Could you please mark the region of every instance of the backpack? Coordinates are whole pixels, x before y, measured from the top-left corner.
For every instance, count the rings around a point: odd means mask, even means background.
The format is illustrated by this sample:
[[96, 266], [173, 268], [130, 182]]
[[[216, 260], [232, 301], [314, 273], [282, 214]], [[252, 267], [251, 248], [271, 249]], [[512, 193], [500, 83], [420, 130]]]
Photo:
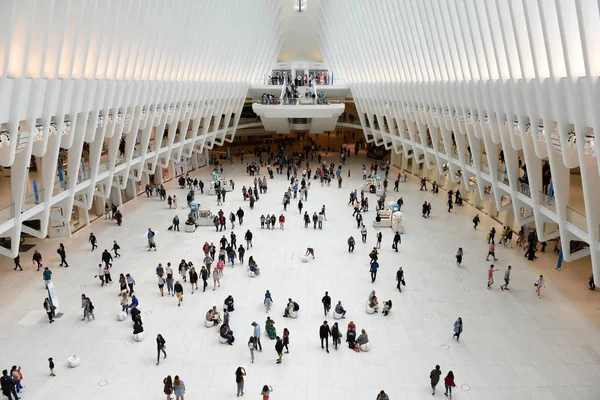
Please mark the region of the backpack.
[[298, 303], [294, 302], [293, 303], [293, 311], [299, 311], [299, 307]]
[[95, 307], [94, 306], [90, 300], [89, 303], [89, 310], [92, 311], [93, 311]]

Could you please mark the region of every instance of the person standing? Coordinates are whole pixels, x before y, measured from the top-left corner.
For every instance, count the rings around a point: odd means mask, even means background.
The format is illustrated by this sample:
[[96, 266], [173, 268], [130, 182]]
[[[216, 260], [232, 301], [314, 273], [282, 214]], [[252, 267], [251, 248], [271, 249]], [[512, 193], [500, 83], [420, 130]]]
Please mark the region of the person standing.
[[172, 221], [173, 229], [173, 231], [180, 231], [179, 225], [180, 223], [179, 217], [176, 215], [175, 215]]
[[510, 280], [510, 275], [512, 267], [509, 265], [506, 270], [504, 275], [504, 279], [505, 283], [500, 287], [502, 291], [503, 290], [509, 290], [508, 287]]
[[367, 242], [367, 230], [364, 224], [361, 227], [361, 234], [362, 242], [365, 243]]
[[261, 393], [262, 397], [263, 395], [263, 399], [261, 400], [269, 400], [270, 396], [270, 393], [274, 391], [272, 387], [269, 385], [264, 385], [262, 390]]
[[128, 273], [127, 275], [126, 273], [126, 281], [129, 288], [129, 294], [130, 298], [132, 296], [134, 292], [134, 288], [135, 282], [134, 278]]
[[397, 288], [401, 294], [402, 291], [402, 286], [405, 285], [404, 278], [404, 272], [402, 267], [399, 267], [399, 269], [396, 274]]
[[[319, 334], [321, 342], [321, 347], [326, 349], [326, 352], [329, 353], [328, 346], [329, 338], [332, 334], [330, 327], [328, 326], [328, 322], [325, 320], [321, 326], [320, 325]], [[325, 347], [323, 345], [324, 341], [325, 343]]]
[[494, 242], [496, 232], [495, 227], [494, 228], [493, 226], [488, 235], [488, 243], [495, 244], [495, 240]]
[[[381, 390], [376, 399], [377, 400], [390, 400], [389, 396], [386, 394], [384, 390]], [[397, 188], [397, 184], [396, 182], [396, 186]], [[399, 180], [395, 181], [398, 182], [398, 181]]]
[[9, 375], [6, 369], [2, 371], [2, 376], [0, 379], [0, 385], [3, 393], [9, 400], [13, 400], [14, 395], [14, 400], [18, 400], [20, 399], [17, 394], [15, 389], [16, 384], [13, 378]]
[[487, 260], [488, 262], [490, 254], [494, 259], [494, 261], [497, 261], [497, 259], [495, 255], [495, 245], [493, 242], [489, 244], [489, 248], [488, 253], [486, 258], [486, 262]]
[[456, 386], [454, 382], [454, 376], [452, 371], [449, 371], [447, 375], [444, 380], [445, 388], [445, 395], [450, 398], [452, 398], [452, 388]]
[[51, 281], [52, 273], [52, 272], [48, 267], [44, 267], [43, 275], [43, 279], [46, 289]]
[[240, 206], [236, 213], [237, 217], [238, 217], [238, 221], [240, 226], [243, 224], [244, 212]]
[[173, 395], [173, 384], [172, 379], [170, 375], [167, 376], [167, 377], [163, 379], [163, 393], [167, 396], [167, 400], [170, 400], [172, 395]]
[[373, 283], [375, 282], [377, 274], [377, 271], [379, 267], [379, 265], [377, 261], [372, 261], [370, 265], [370, 270], [372, 282]]
[[476, 230], [478, 225], [479, 225], [480, 221], [480, 219], [478, 215], [477, 215], [473, 218], [473, 222], [472, 220], [474, 227], [475, 231]]
[[183, 287], [178, 280], [177, 282], [176, 280], [174, 287], [175, 294], [178, 300], [178, 307], [180, 307], [182, 301], [183, 295]]
[[283, 343], [282, 339], [278, 336], [277, 335], [276, 340], [275, 349], [278, 355], [278, 358], [276, 362], [277, 364], [281, 364], [282, 363], [283, 353]]
[[94, 234], [92, 233], [90, 233], [89, 238], [89, 243], [90, 243], [92, 247], [92, 252], [97, 246], [97, 240]]
[[457, 342], [463, 330], [463, 325], [462, 318], [460, 317], [458, 317], [454, 324], [454, 333], [453, 337], [456, 337]]
[[261, 336], [260, 326], [255, 322], [254, 321], [251, 325], [253, 326], [254, 349], [258, 349], [260, 353], [261, 351], [262, 353], [262, 345], [260, 340]]
[[157, 349], [157, 360], [156, 365], [159, 365], [160, 359], [160, 354], [162, 350], [164, 357], [165, 360], [167, 358], [167, 354], [165, 350], [166, 346], [165, 347], [166, 342], [164, 338], [163, 338], [161, 334], [158, 334], [156, 339]]
[[219, 261], [213, 271], [213, 290], [214, 292], [218, 286], [220, 289], [220, 279], [223, 275], [223, 269], [221, 268], [219, 268]]
[[235, 372], [237, 391], [237, 397], [245, 395], [244, 394], [244, 378], [246, 375], [246, 370], [242, 367], [238, 367], [236, 371]]
[[185, 385], [183, 379], [182, 381], [178, 375], [175, 375], [173, 383], [174, 393], [176, 397], [176, 400], [184, 400], [185, 389]]
[[288, 349], [289, 341], [289, 330], [286, 328], [284, 328], [283, 331], [283, 335], [282, 339], [283, 345], [284, 346], [286, 350], [285, 352], [286, 354], [289, 353], [289, 347]]
[[198, 290], [198, 275], [195, 269], [195, 267], [191, 267], [189, 271], [189, 281], [191, 285], [191, 294], [194, 294], [194, 290]]
[[255, 344], [255, 340], [254, 336], [250, 336], [249, 340], [247, 345], [250, 351], [251, 359], [251, 363], [254, 363], [254, 358]]
[[245, 237], [244, 237], [247, 243], [247, 244], [246, 248], [248, 249], [252, 247], [252, 241], [253, 235], [249, 229], [248, 229], [246, 233], [245, 232]]
[[329, 310], [330, 312], [331, 304], [331, 297], [329, 296], [327, 291], [326, 290], [324, 297], [323, 295], [322, 301], [324, 309], [324, 313], [325, 317], [327, 317]]
[[499, 270], [495, 269], [493, 264], [491, 264], [489, 269], [488, 270], [488, 279], [487, 288], [491, 290], [491, 286], [494, 282], [493, 275], [493, 273]]
[[382, 237], [382, 233], [380, 232], [378, 232], [376, 236], [377, 242], [377, 246], [376, 244], [377, 249], [380, 249], [381, 247]]
[[461, 266], [463, 255], [463, 251], [462, 247], [459, 247], [456, 254], [456, 262], [459, 267]]
[[273, 302], [272, 297], [268, 289], [265, 294], [264, 302], [265, 308], [267, 313], [269, 313], [271, 306]]
[[436, 387], [439, 382], [441, 374], [442, 373], [439, 365], [436, 365], [434, 369], [431, 371], [430, 376], [430, 380], [432, 391], [432, 395], [435, 395], [435, 391]]
[[207, 282], [208, 274], [208, 269], [204, 265], [201, 267], [200, 276], [203, 281], [203, 291], [204, 293], [208, 284]]
[[49, 358], [48, 359], [48, 364], [50, 372], [50, 376], [57, 376], [54, 373], [55, 363], [54, 365], [53, 358], [51, 357]]
[[37, 271], [39, 271], [42, 266], [42, 256], [36, 249], [32, 257], [33, 263], [37, 263]]
[[536, 288], [535, 290], [539, 298], [541, 299], [541, 291], [542, 287], [546, 287], [545, 286], [543, 275], [540, 275], [539, 277], [534, 284], [534, 285]]

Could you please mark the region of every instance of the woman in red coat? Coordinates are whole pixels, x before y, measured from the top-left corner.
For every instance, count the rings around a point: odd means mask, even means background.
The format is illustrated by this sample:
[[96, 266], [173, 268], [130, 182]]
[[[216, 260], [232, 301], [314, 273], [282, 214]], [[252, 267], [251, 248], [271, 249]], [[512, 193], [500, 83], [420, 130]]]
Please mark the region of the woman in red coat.
[[445, 395], [449, 397], [450, 398], [452, 398], [452, 388], [456, 386], [454, 382], [454, 376], [452, 371], [449, 371], [447, 375], [444, 380], [445, 388]]

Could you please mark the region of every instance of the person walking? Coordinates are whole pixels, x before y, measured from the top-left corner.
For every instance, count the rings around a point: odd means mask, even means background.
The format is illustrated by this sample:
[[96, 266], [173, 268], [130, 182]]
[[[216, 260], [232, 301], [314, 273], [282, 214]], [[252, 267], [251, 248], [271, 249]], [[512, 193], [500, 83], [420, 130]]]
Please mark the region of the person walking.
[[203, 282], [203, 292], [205, 292], [206, 288], [208, 285], [207, 281], [208, 277], [208, 270], [204, 264], [201, 268], [200, 275], [201, 278]]
[[265, 294], [264, 302], [265, 308], [267, 313], [269, 313], [271, 306], [273, 302], [272, 297], [268, 289]]
[[534, 284], [536, 293], [537, 293], [539, 299], [541, 299], [541, 291], [542, 287], [545, 287], [545, 284], [543, 276], [541, 274]]
[[112, 249], [115, 255], [115, 257], [121, 257], [121, 256], [118, 252], [119, 249], [120, 251], [120, 247], [115, 239], [114, 241], [113, 239], [113, 244]]
[[377, 249], [380, 249], [381, 247], [382, 237], [382, 233], [380, 232], [378, 232], [376, 236], [377, 242], [377, 246], [376, 244]]
[[472, 221], [474, 226], [475, 231], [476, 230], [478, 225], [479, 225], [480, 221], [480, 219], [478, 215], [476, 215], [473, 219]]
[[8, 374], [8, 370], [2, 370], [2, 376], [0, 379], [0, 384], [2, 391], [3, 395], [7, 397], [9, 400], [20, 400], [16, 392], [16, 383], [14, 379]]
[[396, 274], [396, 278], [397, 284], [396, 288], [398, 289], [401, 294], [402, 291], [402, 286], [405, 285], [404, 276], [404, 272], [402, 267], [399, 267], [399, 269]]
[[97, 244], [97, 240], [94, 234], [92, 233], [90, 233], [89, 238], [88, 240], [92, 247], [92, 250], [90, 251], [94, 251], [94, 249], [98, 247]]
[[61, 259], [60, 265], [58, 266], [63, 266], [64, 263], [64, 267], [69, 267], [69, 266], [66, 260], [66, 252], [63, 244], [61, 242], [57, 251]]
[[198, 290], [198, 274], [195, 269], [195, 267], [192, 267], [189, 271], [189, 281], [191, 285], [191, 294], [194, 294], [194, 290]]
[[488, 253], [486, 258], [486, 262], [487, 260], [488, 262], [490, 254], [494, 259], [494, 261], [497, 261], [497, 259], [495, 255], [495, 245], [493, 242], [489, 244], [489, 248]]
[[237, 397], [243, 396], [244, 394], [244, 378], [246, 375], [246, 370], [242, 367], [241, 366], [236, 369], [235, 373], [237, 390]]
[[364, 224], [362, 225], [361, 226], [361, 238], [363, 243], [366, 243], [367, 241], [367, 229]]
[[353, 237], [351, 235], [347, 241], [348, 247], [348, 251], [353, 253], [355, 245], [355, 241]]
[[459, 267], [460, 267], [462, 262], [463, 256], [463, 251], [462, 247], [459, 247], [456, 254], [456, 262]]
[[392, 248], [397, 252], [398, 252], [398, 244], [401, 244], [401, 237], [399, 232], [395, 232], [395, 235], [394, 235]]
[[18, 270], [16, 269], [19, 268], [21, 272], [23, 269], [21, 265], [20, 264], [20, 255], [16, 254], [18, 255], [13, 259], [15, 265], [14, 270]]
[[[337, 322], [335, 322], [331, 328], [332, 340], [335, 350], [338, 350], [338, 345], [341, 341], [340, 339], [342, 336], [341, 331], [340, 333], [339, 327]], [[341, 317], [344, 318], [346, 317]]]
[[324, 297], [323, 295], [322, 301], [324, 310], [324, 314], [326, 318], [327, 317], [329, 310], [330, 312], [331, 304], [331, 297], [329, 296], [327, 291], [326, 290]]
[[43, 305], [44, 308], [46, 313], [47, 313], [49, 321], [49, 323], [53, 323], [54, 321], [53, 319], [56, 307], [53, 306], [49, 299], [50, 298], [45, 298]]
[[37, 271], [39, 271], [42, 266], [42, 255], [36, 250], [35, 250], [33, 255], [32, 258], [33, 263], [37, 263]]
[[495, 240], [494, 242], [496, 232], [495, 227], [492, 227], [488, 235], [488, 243], [495, 244]]
[[506, 270], [504, 276], [504, 281], [505, 283], [500, 287], [502, 291], [503, 290], [509, 290], [508, 286], [510, 282], [510, 275], [512, 267], [509, 265]]
[[456, 386], [454, 380], [454, 376], [452, 371], [449, 371], [447, 375], [444, 380], [445, 390], [445, 395], [451, 399], [452, 397], [452, 388]]
[[255, 340], [254, 336], [250, 336], [249, 340], [247, 345], [249, 349], [251, 357], [251, 363], [254, 363], [254, 358], [255, 344]]
[[454, 333], [453, 337], [456, 337], [457, 342], [463, 330], [463, 325], [462, 318], [460, 317], [458, 317], [454, 324]]
[[372, 261], [370, 265], [370, 270], [372, 282], [373, 283], [375, 282], [377, 274], [377, 271], [379, 267], [379, 265], [377, 261]]
[[439, 382], [441, 374], [442, 373], [439, 365], [436, 365], [434, 369], [430, 372], [430, 380], [432, 391], [432, 395], [435, 395], [435, 391], [436, 387]]
[[494, 269], [494, 265], [492, 264], [491, 264], [489, 269], [488, 270], [488, 279], [487, 288], [491, 290], [491, 286], [494, 282], [493, 275], [494, 272], [498, 271], [498, 269]]
[[99, 264], [97, 268], [97, 273], [96, 277], [98, 277], [101, 282], [101, 287], [103, 287], [105, 283], [105, 274], [104, 267], [101, 265], [103, 264]]
[[134, 290], [135, 281], [133, 277], [128, 273], [126, 275], [126, 281], [129, 288], [129, 296], [132, 297]]
[[276, 362], [277, 364], [281, 364], [282, 363], [283, 353], [283, 343], [282, 339], [278, 336], [276, 338], [275, 349], [278, 355], [278, 358]]
[[161, 334], [158, 334], [156, 339], [157, 347], [157, 360], [156, 365], [159, 365], [160, 359], [160, 354], [162, 350], [164, 357], [165, 360], [167, 358], [167, 354], [165, 350], [166, 346], [165, 347], [166, 342], [164, 338], [163, 338]]
[[219, 268], [219, 261], [213, 271], [213, 290], [214, 292], [218, 286], [220, 289], [220, 280], [223, 275], [223, 269], [221, 268]]
[[[325, 320], [321, 326], [320, 325], [319, 334], [321, 342], [321, 347], [326, 349], [326, 352], [329, 353], [328, 346], [329, 338], [332, 334], [330, 327], [328, 326], [328, 322]], [[325, 343], [325, 347], [323, 345], [324, 341]]]
[[173, 387], [173, 383], [172, 379], [170, 375], [167, 376], [167, 377], [163, 379], [163, 393], [167, 396], [167, 400], [171, 400], [171, 395], [172, 397], [174, 389]]
[[107, 267], [112, 267], [112, 263], [113, 259], [111, 254], [110, 253], [106, 248], [103, 252], [101, 257], [102, 261], [103, 262], [104, 262]]
[[176, 280], [174, 287], [175, 294], [178, 300], [178, 306], [179, 308], [183, 299], [183, 287], [178, 280], [177, 282]]

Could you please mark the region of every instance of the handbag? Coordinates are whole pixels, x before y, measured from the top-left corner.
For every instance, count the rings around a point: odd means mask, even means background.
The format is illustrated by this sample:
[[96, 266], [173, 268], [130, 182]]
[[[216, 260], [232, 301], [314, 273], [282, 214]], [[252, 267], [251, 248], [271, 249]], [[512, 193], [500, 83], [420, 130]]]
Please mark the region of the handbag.
[[403, 286], [406, 286], [405, 280], [403, 278], [401, 282]]

